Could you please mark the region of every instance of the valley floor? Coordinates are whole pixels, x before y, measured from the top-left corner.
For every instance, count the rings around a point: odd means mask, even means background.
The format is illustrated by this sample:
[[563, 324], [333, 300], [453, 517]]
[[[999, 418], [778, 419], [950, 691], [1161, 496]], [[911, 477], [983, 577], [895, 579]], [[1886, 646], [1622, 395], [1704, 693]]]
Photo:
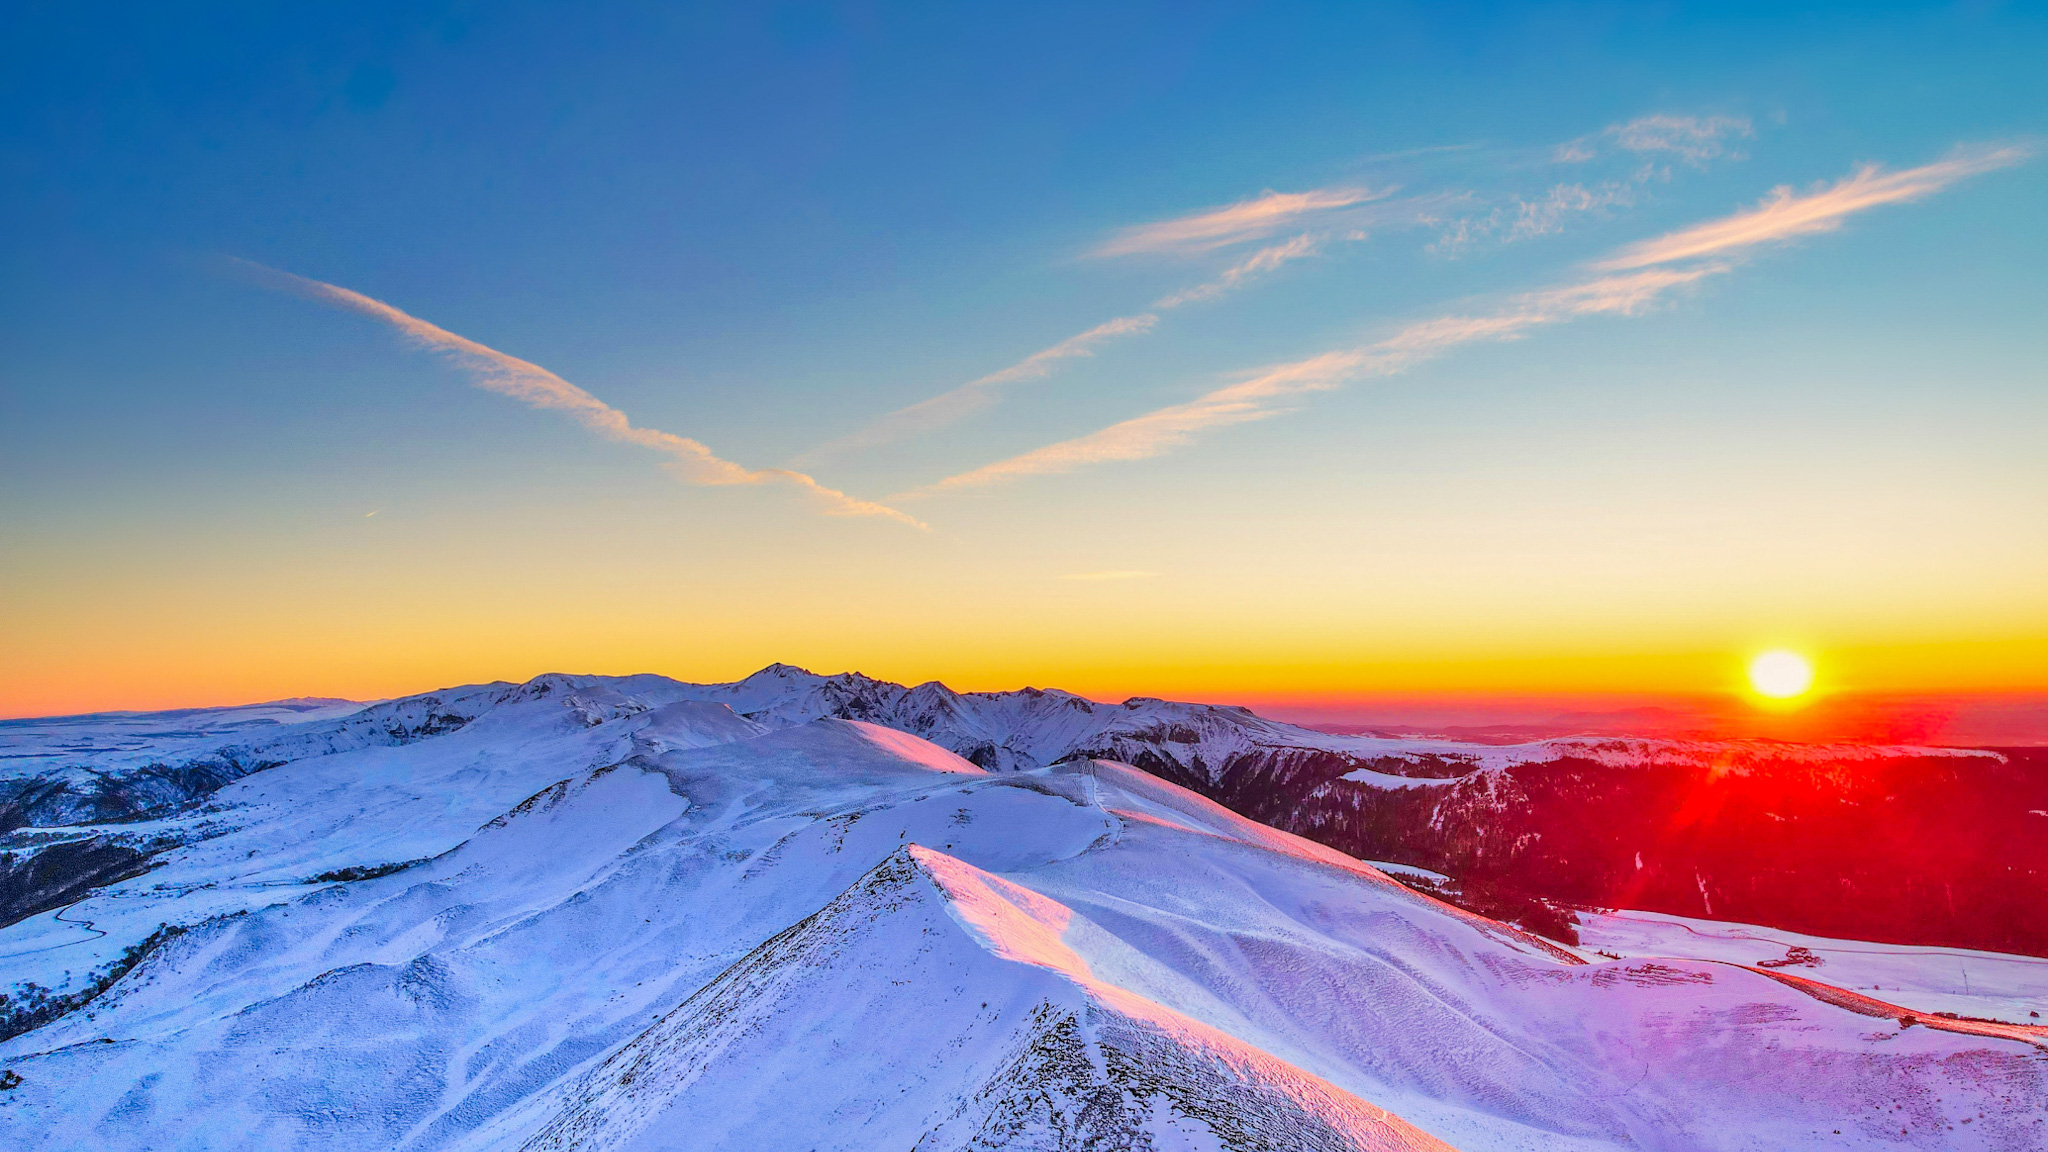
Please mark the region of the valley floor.
[[1961, 949], [1898, 945], [1810, 936], [1761, 926], [1674, 916], [1651, 912], [1619, 910], [1606, 913], [1580, 913], [1580, 953], [1597, 958], [1602, 952], [1626, 958], [1683, 958], [1767, 967], [1869, 995], [1923, 1013], [1947, 1013], [2035, 1026], [2048, 1020], [2048, 958]]

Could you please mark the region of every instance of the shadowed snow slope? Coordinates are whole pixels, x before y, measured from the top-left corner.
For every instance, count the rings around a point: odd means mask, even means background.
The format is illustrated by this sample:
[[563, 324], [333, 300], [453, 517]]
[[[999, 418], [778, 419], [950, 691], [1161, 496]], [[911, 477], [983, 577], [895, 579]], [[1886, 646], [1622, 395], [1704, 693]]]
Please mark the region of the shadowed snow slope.
[[79, 994], [126, 949], [153, 938], [155, 949], [88, 1005], [0, 1044], [0, 1065], [22, 1079], [0, 1095], [0, 1147], [25, 1150], [716, 1149], [1536, 1149], [2043, 1148], [2048, 1060], [2025, 1040], [1958, 1034], [1861, 1015], [1756, 971], [1710, 960], [1636, 958], [1598, 963], [1514, 928], [1433, 902], [1344, 854], [1254, 822], [1138, 769], [1094, 759], [996, 773], [906, 731], [853, 719], [764, 714], [758, 700], [659, 681], [561, 677], [447, 693], [405, 739], [361, 740], [231, 782], [201, 808], [125, 828], [163, 842], [157, 870], [0, 930], [0, 977]]

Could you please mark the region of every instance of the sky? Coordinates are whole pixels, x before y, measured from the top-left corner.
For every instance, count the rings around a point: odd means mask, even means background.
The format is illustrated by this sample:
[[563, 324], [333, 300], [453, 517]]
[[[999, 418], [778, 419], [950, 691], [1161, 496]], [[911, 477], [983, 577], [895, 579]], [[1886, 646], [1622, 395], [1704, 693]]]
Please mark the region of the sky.
[[306, 695], [365, 699], [556, 670], [732, 679], [771, 661], [977, 690], [1053, 684], [1103, 699], [1139, 694], [1238, 702], [1317, 717], [1474, 714], [1460, 701], [1605, 707], [1735, 699], [1749, 657], [1782, 646], [1812, 658], [1820, 697], [2020, 699], [2048, 691], [2048, 73], [2048, 11], [2032, 5], [587, 5], [115, 6], [25, 5], [0, 58], [0, 716], [210, 704]]

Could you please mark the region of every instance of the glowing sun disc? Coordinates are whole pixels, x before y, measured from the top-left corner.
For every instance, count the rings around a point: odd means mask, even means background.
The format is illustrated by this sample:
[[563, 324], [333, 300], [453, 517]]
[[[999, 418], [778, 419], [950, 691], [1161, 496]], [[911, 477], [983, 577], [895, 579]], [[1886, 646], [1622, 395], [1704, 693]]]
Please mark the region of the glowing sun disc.
[[1782, 650], [1764, 652], [1751, 661], [1748, 671], [1752, 687], [1760, 695], [1774, 699], [1787, 699], [1801, 695], [1811, 687], [1814, 675], [1811, 663], [1798, 653]]

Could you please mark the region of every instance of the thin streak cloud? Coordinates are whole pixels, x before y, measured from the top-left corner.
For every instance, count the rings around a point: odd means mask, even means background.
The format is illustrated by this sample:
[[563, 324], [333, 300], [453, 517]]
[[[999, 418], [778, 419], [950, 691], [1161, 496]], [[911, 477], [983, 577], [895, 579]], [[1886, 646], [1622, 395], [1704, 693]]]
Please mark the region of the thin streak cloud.
[[1037, 352], [1011, 366], [887, 414], [862, 429], [807, 452], [799, 461], [812, 463], [850, 452], [867, 450], [931, 432], [986, 409], [996, 402], [1003, 386], [1022, 380], [1046, 377], [1064, 361], [1094, 355], [1096, 347], [1110, 339], [1149, 332], [1159, 321], [1157, 313], [1200, 301], [1212, 300], [1240, 287], [1253, 278], [1290, 261], [1317, 253], [1318, 245], [1314, 236], [1304, 234], [1281, 244], [1267, 247], [1226, 269], [1216, 279], [1160, 299], [1148, 313], [1114, 319]]
[[1308, 233], [1281, 244], [1264, 248], [1220, 274], [1216, 279], [1161, 299], [1152, 306], [1159, 310], [1167, 310], [1189, 303], [1217, 298], [1240, 286], [1249, 279], [1295, 259], [1313, 255], [1319, 250], [1316, 238]]
[[232, 263], [269, 287], [371, 317], [396, 329], [412, 342], [445, 357], [467, 374], [477, 386], [518, 400], [535, 408], [562, 412], [605, 439], [651, 449], [667, 457], [667, 470], [688, 484], [707, 486], [753, 485], [779, 482], [796, 487], [815, 499], [828, 515], [881, 516], [926, 530], [926, 524], [892, 507], [856, 498], [821, 484], [808, 474], [784, 469], [752, 469], [718, 456], [698, 440], [632, 424], [627, 415], [546, 369], [462, 337], [353, 290], [231, 257]]
[[[1603, 275], [1518, 296], [1490, 314], [1444, 316], [1416, 323], [1377, 343], [1276, 366], [1196, 398], [938, 481], [897, 499], [984, 487], [1030, 476], [1064, 473], [1102, 463], [1152, 458], [1187, 443], [1208, 429], [1261, 420], [1292, 410], [1307, 395], [1336, 389], [1361, 378], [1393, 375], [1467, 343], [1516, 339], [1533, 329], [1590, 315], [1640, 315], [1672, 292], [1736, 267], [1723, 256], [1749, 246], [1831, 228], [1852, 212], [1930, 194], [1966, 176], [2019, 162], [2027, 154], [2017, 147], [1964, 153], [1939, 163], [1888, 175], [1867, 167], [1823, 191], [1799, 198], [1783, 188], [1762, 206], [1633, 247], [1596, 266]], [[1677, 261], [1696, 261], [1683, 268], [1657, 267]]]
[[1600, 155], [1599, 140], [1611, 141], [1616, 147], [1640, 156], [1670, 154], [1696, 167], [1729, 151], [1727, 140], [1753, 136], [1753, 124], [1746, 118], [1719, 116], [1698, 117], [1652, 114], [1609, 127], [1594, 136], [1580, 137], [1557, 147], [1552, 158], [1562, 163], [1582, 163]]
[[1113, 319], [1037, 352], [1008, 367], [884, 415], [866, 427], [805, 453], [804, 460], [813, 462], [846, 453], [878, 447], [949, 425], [995, 403], [1003, 386], [1022, 380], [1041, 378], [1051, 373], [1062, 361], [1094, 355], [1096, 346], [1113, 338], [1147, 332], [1159, 321], [1155, 314], [1147, 313]]
[[1194, 254], [1245, 241], [1260, 239], [1296, 226], [1309, 218], [1384, 198], [1394, 189], [1330, 188], [1298, 193], [1267, 192], [1257, 198], [1183, 217], [1125, 229], [1095, 251], [1099, 257], [1163, 253]]
[[[1093, 346], [1107, 338], [1150, 331], [1162, 312], [1193, 303], [1215, 299], [1290, 261], [1318, 254], [1354, 213], [1343, 211], [1387, 197], [1394, 191], [1336, 187], [1299, 193], [1267, 192], [1257, 198], [1171, 220], [1126, 229], [1095, 253], [1104, 256], [1167, 252], [1193, 255], [1267, 235], [1293, 225], [1312, 228], [1289, 240], [1260, 249], [1210, 280], [1156, 300], [1151, 314], [1115, 319], [1043, 350], [1010, 367], [883, 416], [865, 428], [806, 453], [798, 462], [813, 463], [848, 452], [875, 448], [948, 425], [993, 405], [998, 386], [1017, 380], [1047, 376], [1060, 361], [1093, 354]], [[1539, 201], [1516, 200], [1513, 209], [1495, 207], [1487, 216], [1458, 218], [1428, 250], [1451, 256], [1492, 235], [1512, 241], [1561, 231], [1567, 217], [1633, 204], [1635, 184], [1651, 177], [1647, 170], [1630, 181], [1612, 181], [1589, 188], [1581, 184], [1557, 184]], [[1697, 164], [1724, 152], [1723, 139], [1752, 133], [1749, 121], [1735, 118], [1653, 115], [1612, 126], [1598, 135], [1633, 153], [1667, 152]], [[1559, 159], [1584, 160], [1595, 155], [1586, 137], [1560, 148]], [[1409, 201], [1418, 221], [1437, 221], [1421, 200]], [[1349, 239], [1366, 238], [1351, 217]], [[1469, 145], [1416, 151], [1462, 150]]]
[[1967, 177], [2018, 164], [2030, 156], [2026, 148], [2009, 146], [1962, 150], [1944, 161], [1888, 174], [1875, 164], [1865, 165], [1846, 178], [1803, 195], [1781, 185], [1754, 209], [1685, 229], [1626, 248], [1596, 267], [1607, 270], [1625, 270], [1720, 254], [1836, 229], [1846, 217], [1873, 207], [1921, 199]]
[[1683, 270], [1655, 270], [1600, 278], [1589, 282], [1523, 295], [1497, 313], [1475, 316], [1447, 316], [1413, 324], [1388, 339], [1363, 348], [1337, 351], [1271, 368], [1183, 404], [1169, 406], [1074, 439], [1056, 443], [946, 479], [896, 499], [988, 486], [1029, 476], [1064, 473], [1101, 463], [1151, 458], [1192, 441], [1197, 434], [1214, 428], [1261, 420], [1293, 410], [1302, 396], [1336, 389], [1360, 378], [1393, 375], [1463, 344], [1516, 339], [1532, 328], [1596, 313], [1635, 314], [1647, 308], [1666, 292], [1727, 269], [1719, 265]]

